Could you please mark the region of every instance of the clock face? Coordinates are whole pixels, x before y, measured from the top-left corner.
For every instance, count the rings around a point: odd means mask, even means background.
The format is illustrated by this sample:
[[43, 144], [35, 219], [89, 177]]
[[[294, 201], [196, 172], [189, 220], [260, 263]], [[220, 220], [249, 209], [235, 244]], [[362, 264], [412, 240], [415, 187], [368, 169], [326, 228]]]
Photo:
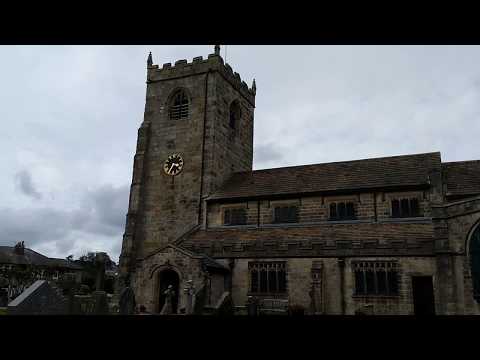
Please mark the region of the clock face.
[[165, 173], [171, 176], [173, 176], [177, 175], [182, 171], [184, 163], [183, 158], [178, 154], [171, 154], [167, 159], [164, 164], [164, 169]]

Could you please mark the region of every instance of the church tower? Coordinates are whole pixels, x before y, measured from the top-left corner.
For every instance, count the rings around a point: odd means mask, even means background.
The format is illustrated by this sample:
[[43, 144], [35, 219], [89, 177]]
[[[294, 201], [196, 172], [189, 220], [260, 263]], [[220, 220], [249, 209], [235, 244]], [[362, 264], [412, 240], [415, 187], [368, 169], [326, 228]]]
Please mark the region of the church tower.
[[174, 242], [183, 235], [204, 225], [204, 200], [211, 194], [234, 172], [252, 171], [253, 143], [253, 128], [256, 86], [254, 80], [251, 89], [230, 66], [224, 62], [220, 54], [220, 46], [216, 45], [213, 53], [206, 59], [196, 56], [190, 64], [185, 60], [177, 60], [174, 65], [167, 63], [161, 67], [154, 65], [151, 52], [147, 61], [147, 86], [144, 119], [139, 129], [127, 217], [120, 259], [120, 270], [123, 274], [132, 273], [144, 257], [170, 243]]

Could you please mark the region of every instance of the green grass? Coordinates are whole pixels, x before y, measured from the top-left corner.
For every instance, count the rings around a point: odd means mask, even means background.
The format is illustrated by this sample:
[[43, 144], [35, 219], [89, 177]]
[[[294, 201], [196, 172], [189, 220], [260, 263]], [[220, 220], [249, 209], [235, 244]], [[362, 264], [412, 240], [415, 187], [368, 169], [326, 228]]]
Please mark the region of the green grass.
[[7, 315], [7, 308], [0, 308], [0, 315]]

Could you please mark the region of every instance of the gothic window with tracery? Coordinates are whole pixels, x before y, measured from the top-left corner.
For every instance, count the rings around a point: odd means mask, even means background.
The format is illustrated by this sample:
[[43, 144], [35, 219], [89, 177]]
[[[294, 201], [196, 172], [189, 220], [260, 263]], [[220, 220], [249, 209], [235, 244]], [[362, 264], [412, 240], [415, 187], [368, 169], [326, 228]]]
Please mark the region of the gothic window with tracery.
[[250, 293], [255, 294], [281, 294], [286, 292], [286, 273], [285, 262], [252, 262], [248, 263], [250, 283]]
[[382, 296], [399, 296], [399, 282], [398, 263], [390, 261], [364, 261], [362, 262], [356, 262], [352, 263], [353, 270], [355, 278], [355, 295]]
[[172, 120], [177, 120], [185, 118], [188, 118], [189, 112], [189, 100], [187, 94], [183, 90], [179, 90], [172, 96], [169, 108], [169, 118]]

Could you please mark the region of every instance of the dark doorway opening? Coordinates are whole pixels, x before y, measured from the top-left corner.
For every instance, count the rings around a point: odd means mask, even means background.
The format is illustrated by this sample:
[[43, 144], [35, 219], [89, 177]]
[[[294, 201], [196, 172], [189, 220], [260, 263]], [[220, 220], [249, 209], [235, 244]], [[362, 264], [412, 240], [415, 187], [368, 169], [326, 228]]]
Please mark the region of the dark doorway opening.
[[170, 284], [172, 286], [175, 295], [172, 300], [172, 307], [173, 313], [177, 313], [178, 304], [179, 288], [179, 276], [175, 271], [171, 270], [163, 270], [159, 275], [159, 305], [158, 312], [161, 311], [165, 303], [165, 296], [164, 294]]
[[435, 315], [434, 291], [433, 290], [433, 281], [431, 276], [413, 276], [412, 279], [412, 287], [413, 293], [414, 311], [415, 315], [423, 316], [424, 315]]

